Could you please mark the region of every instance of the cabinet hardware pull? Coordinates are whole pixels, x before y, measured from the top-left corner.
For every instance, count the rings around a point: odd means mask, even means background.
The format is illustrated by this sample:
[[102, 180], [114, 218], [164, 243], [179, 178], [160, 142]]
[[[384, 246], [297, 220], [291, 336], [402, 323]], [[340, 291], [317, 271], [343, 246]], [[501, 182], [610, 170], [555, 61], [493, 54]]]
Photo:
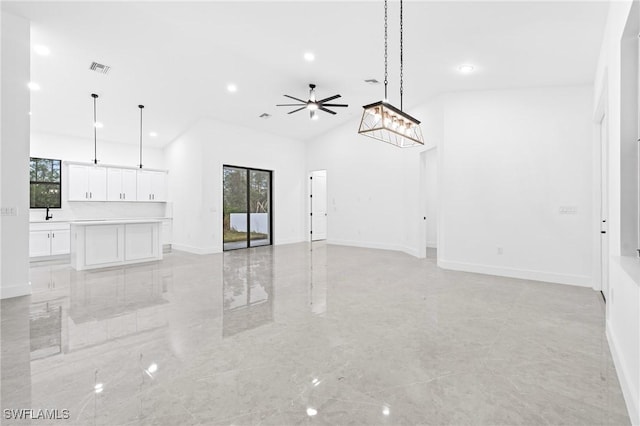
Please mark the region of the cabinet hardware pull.
[[85, 192], [85, 198], [89, 198], [88, 193], [89, 192]]
[[89, 192], [89, 198], [92, 198], [92, 192]]
[[52, 238], [55, 238], [55, 233], [52, 233]]

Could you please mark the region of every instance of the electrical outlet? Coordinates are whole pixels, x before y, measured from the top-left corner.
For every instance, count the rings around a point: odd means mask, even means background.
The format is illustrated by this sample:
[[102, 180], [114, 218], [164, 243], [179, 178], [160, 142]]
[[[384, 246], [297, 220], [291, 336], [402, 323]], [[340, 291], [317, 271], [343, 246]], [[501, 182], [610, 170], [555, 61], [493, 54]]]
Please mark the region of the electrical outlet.
[[577, 214], [578, 209], [577, 206], [560, 206], [559, 209], [559, 214], [570, 214], [574, 215]]
[[497, 253], [498, 255], [502, 255], [503, 253], [503, 249], [502, 247], [498, 247], [497, 249]]

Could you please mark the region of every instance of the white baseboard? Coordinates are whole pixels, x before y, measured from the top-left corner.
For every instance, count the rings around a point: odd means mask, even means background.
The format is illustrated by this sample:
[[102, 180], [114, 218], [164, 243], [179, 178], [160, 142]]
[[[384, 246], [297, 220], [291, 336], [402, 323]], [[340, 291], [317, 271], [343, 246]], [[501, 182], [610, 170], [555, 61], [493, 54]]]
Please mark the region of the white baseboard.
[[398, 251], [406, 253], [415, 257], [421, 257], [421, 255], [417, 249], [405, 246], [397, 245], [393, 245], [381, 243], [371, 242], [367, 242], [348, 240], [340, 240], [328, 239], [326, 244], [328, 244], [357, 247], [362, 248], [367, 248], [385, 250]]
[[280, 240], [276, 240], [274, 243], [274, 245], [280, 246], [278, 245], [297, 244], [295, 243], [309, 242], [302, 239], [284, 239]]
[[438, 266], [444, 269], [477, 273], [515, 278], [555, 283], [565, 284], [583, 287], [592, 287], [592, 277], [588, 276], [565, 274], [510, 268], [495, 266], [448, 261], [442, 259], [438, 259]]
[[194, 254], [203, 255], [221, 253], [222, 251], [221, 249], [217, 249], [212, 247], [197, 247], [186, 245], [172, 243], [172, 250], [182, 251]]
[[609, 322], [607, 322], [606, 329], [606, 335], [614, 364], [618, 380], [621, 386], [624, 398], [630, 419], [633, 425], [640, 425], [640, 406], [639, 408], [640, 395], [638, 395], [638, 390], [634, 390], [630, 380], [628, 369], [620, 356], [618, 348], [617, 339], [611, 329]]
[[31, 289], [31, 284], [30, 282], [26, 284], [11, 285], [7, 286], [2, 286], [0, 289], [0, 299], [6, 299], [10, 298], [23, 296], [27, 295], [31, 295], [32, 290]]

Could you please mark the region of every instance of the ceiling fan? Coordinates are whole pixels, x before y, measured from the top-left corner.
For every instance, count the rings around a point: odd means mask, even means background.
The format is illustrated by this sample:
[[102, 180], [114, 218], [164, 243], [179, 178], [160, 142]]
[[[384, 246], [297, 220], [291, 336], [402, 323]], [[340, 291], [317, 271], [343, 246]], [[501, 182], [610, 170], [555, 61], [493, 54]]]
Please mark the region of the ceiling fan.
[[298, 104], [279, 104], [275, 106], [279, 106], [300, 107], [288, 113], [291, 114], [305, 109], [309, 110], [311, 119], [316, 119], [319, 117], [315, 114], [319, 110], [335, 115], [337, 113], [327, 108], [328, 107], [348, 107], [348, 104], [338, 104], [326, 103], [342, 96], [340, 94], [334, 95], [324, 99], [318, 100], [316, 98], [315, 92], [316, 84], [309, 84], [310, 89], [309, 94], [309, 98], [307, 101], [288, 95], [283, 95], [286, 97], [299, 102]]

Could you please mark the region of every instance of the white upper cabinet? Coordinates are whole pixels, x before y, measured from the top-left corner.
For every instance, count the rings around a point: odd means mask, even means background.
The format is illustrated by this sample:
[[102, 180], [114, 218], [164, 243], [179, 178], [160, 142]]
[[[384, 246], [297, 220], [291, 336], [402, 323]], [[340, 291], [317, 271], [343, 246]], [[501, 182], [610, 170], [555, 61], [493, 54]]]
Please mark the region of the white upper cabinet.
[[136, 201], [137, 199], [136, 195], [137, 191], [136, 170], [129, 169], [109, 168], [107, 170], [107, 201]]
[[138, 201], [152, 201], [161, 202], [166, 201], [166, 173], [158, 171], [138, 170], [137, 173], [137, 197]]
[[90, 164], [67, 163], [67, 177], [68, 201], [113, 201], [117, 202], [128, 201], [165, 202], [167, 191], [166, 187], [167, 173], [163, 171], [145, 170], [103, 166], [97, 166]]
[[94, 166], [86, 165], [69, 164], [68, 169], [68, 201], [105, 201], [107, 198], [107, 172], [106, 168]]

